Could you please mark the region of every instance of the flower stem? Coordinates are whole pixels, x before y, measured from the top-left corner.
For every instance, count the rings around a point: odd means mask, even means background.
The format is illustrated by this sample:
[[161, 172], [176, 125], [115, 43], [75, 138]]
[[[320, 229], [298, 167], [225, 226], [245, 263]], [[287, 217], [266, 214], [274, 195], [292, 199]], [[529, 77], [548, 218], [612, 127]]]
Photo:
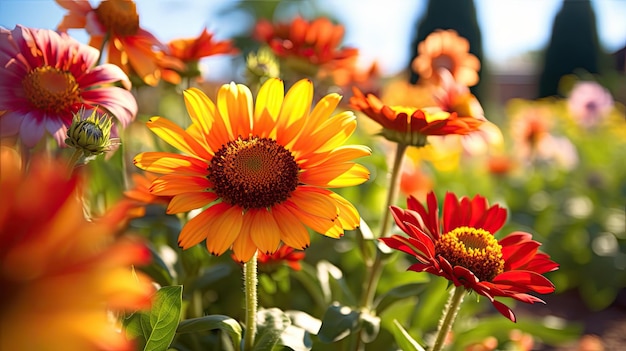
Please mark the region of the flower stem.
[[68, 162], [68, 173], [70, 176], [73, 172], [73, 171], [81, 157], [83, 153], [80, 149], [76, 148], [74, 150], [70, 159]]
[[[391, 219], [389, 207], [395, 203], [397, 192], [397, 183], [403, 158], [407, 145], [398, 142], [391, 173], [391, 177], [385, 206], [383, 210], [383, 215], [380, 227], [381, 232], [379, 237], [386, 237], [390, 228], [390, 219]], [[362, 299], [362, 306], [369, 308], [373, 302], [375, 289], [382, 272], [382, 264], [383, 256], [380, 250], [376, 250], [376, 255], [373, 263], [369, 268], [370, 275], [369, 275]]]
[[440, 320], [435, 342], [431, 351], [442, 351], [446, 337], [451, 329], [466, 292], [465, 288], [461, 287], [455, 287], [451, 292], [450, 297], [443, 312], [442, 319]]
[[244, 264], [244, 277], [245, 299], [245, 305], [246, 311], [245, 320], [246, 330], [244, 336], [244, 344], [243, 351], [249, 351], [253, 348], [256, 331], [256, 319], [258, 298], [257, 295], [257, 286], [258, 282], [257, 273], [257, 254], [256, 251], [252, 258]]

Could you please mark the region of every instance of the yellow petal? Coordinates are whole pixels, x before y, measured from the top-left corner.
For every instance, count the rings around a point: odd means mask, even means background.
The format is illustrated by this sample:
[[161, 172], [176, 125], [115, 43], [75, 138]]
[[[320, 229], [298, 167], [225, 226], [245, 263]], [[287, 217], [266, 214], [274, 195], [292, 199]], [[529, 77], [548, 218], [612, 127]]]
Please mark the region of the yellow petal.
[[294, 248], [302, 250], [306, 248], [310, 245], [310, 237], [308, 231], [301, 221], [280, 204], [271, 208], [272, 213], [277, 224], [278, 224], [281, 234], [281, 240], [287, 245]]
[[207, 163], [203, 161], [193, 157], [178, 154], [163, 152], [145, 152], [137, 155], [133, 161], [136, 166], [147, 171], [163, 174], [175, 173], [181, 175], [193, 175], [206, 176], [207, 172]]
[[300, 162], [299, 166], [304, 169], [311, 168], [321, 163], [328, 164], [336, 164], [354, 160], [354, 159], [371, 155], [371, 150], [369, 147], [361, 145], [346, 145], [337, 148], [329, 152], [320, 153], [311, 155], [309, 159]]
[[276, 139], [282, 146], [288, 146], [300, 132], [306, 121], [309, 114], [313, 97], [313, 85], [311, 81], [307, 79], [302, 79], [293, 85], [286, 94], [278, 119], [278, 127]]
[[363, 183], [369, 179], [369, 170], [365, 167], [356, 163], [346, 162], [348, 163], [325, 165], [319, 165], [313, 168], [308, 169], [300, 173], [299, 178], [302, 183], [320, 187], [331, 187], [329, 188], [344, 187], [358, 185]]
[[337, 238], [343, 236], [343, 231], [340, 227], [334, 220], [314, 215], [304, 211], [288, 200], [284, 204], [285, 208], [300, 221], [316, 232], [330, 237]]
[[296, 141], [291, 149], [297, 161], [303, 158], [308, 158], [314, 153], [328, 152], [340, 146], [353, 134], [356, 129], [356, 116], [350, 111], [346, 111], [332, 117], [317, 128], [314, 133], [306, 136], [302, 134]]
[[180, 127], [167, 119], [156, 116], [149, 119], [149, 120], [146, 124], [149, 129], [166, 142], [172, 146], [190, 155], [195, 155], [205, 159], [211, 159], [212, 155], [192, 137]]
[[207, 247], [210, 253], [214, 255], [220, 255], [230, 247], [239, 234], [243, 221], [242, 209], [237, 206], [227, 205], [228, 208], [220, 215], [215, 217], [208, 225], [209, 234], [206, 241]]
[[297, 208], [305, 212], [313, 214], [323, 218], [326, 218], [333, 221], [339, 213], [334, 201], [331, 200], [327, 195], [320, 193], [316, 188], [300, 186], [294, 191], [289, 199]]
[[191, 192], [187, 193], [181, 193], [174, 196], [170, 201], [167, 208], [166, 213], [171, 214], [187, 212], [196, 209], [201, 208], [207, 205], [216, 200], [218, 196], [212, 192]]
[[183, 92], [184, 99], [187, 110], [193, 123], [199, 126], [204, 135], [209, 135], [215, 116], [215, 106], [211, 100], [200, 90], [196, 88], [191, 88], [184, 91]]
[[247, 137], [251, 129], [252, 113], [252, 98], [250, 90], [245, 85], [239, 85], [232, 83], [223, 85], [218, 92], [217, 102], [217, 106], [220, 116], [224, 120], [227, 131], [228, 130], [231, 140], [240, 136]]
[[212, 183], [205, 177], [191, 176], [175, 174], [167, 174], [155, 179], [150, 187], [150, 193], [160, 196], [173, 196], [180, 193], [193, 192], [203, 192], [212, 187]]
[[335, 200], [339, 209], [339, 216], [338, 218], [343, 229], [348, 230], [352, 230], [358, 228], [360, 224], [360, 217], [358, 212], [356, 208], [347, 200], [341, 196], [335, 193], [331, 193], [329, 196]]
[[254, 225], [251, 229], [250, 235], [253, 241], [260, 251], [269, 254], [273, 254], [278, 249], [280, 242], [280, 230], [271, 213], [265, 209], [257, 209], [253, 210], [249, 210], [251, 216], [253, 216]]

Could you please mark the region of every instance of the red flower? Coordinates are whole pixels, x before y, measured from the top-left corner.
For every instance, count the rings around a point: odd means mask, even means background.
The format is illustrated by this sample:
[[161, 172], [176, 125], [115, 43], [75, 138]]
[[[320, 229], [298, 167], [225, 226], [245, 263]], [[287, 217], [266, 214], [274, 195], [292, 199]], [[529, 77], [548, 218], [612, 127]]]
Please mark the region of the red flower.
[[502, 227], [506, 219], [506, 210], [497, 205], [490, 206], [484, 197], [477, 195], [471, 199], [464, 197], [459, 200], [455, 194], [447, 193], [444, 202], [442, 219], [438, 215], [438, 202], [433, 192], [427, 195], [427, 208], [410, 196], [407, 201], [407, 210], [391, 205], [391, 210], [397, 224], [409, 237], [397, 235], [379, 239], [390, 247], [416, 257], [418, 261], [407, 269], [419, 272], [426, 272], [446, 278], [456, 286], [462, 286], [488, 298], [501, 314], [515, 322], [515, 315], [506, 305], [493, 299], [498, 296], [509, 297], [527, 303], [544, 302], [527, 292], [546, 294], [554, 292], [554, 285], [541, 274], [558, 269], [558, 264], [550, 260], [549, 255], [538, 252], [539, 242], [532, 240], [531, 234], [524, 232], [513, 232], [497, 242], [493, 234]]
[[300, 262], [305, 256], [304, 251], [297, 250], [287, 245], [282, 245], [277, 251], [272, 254], [266, 254], [260, 251], [259, 251], [257, 259], [259, 266], [269, 268], [270, 270], [277, 265], [287, 264], [292, 270], [298, 271], [302, 269]]

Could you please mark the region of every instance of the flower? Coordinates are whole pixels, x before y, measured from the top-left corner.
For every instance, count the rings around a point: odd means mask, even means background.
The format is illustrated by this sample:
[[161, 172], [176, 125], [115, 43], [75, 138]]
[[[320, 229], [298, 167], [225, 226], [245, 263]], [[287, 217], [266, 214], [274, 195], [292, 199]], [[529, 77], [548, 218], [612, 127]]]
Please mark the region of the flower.
[[401, 105], [391, 106], [385, 105], [379, 98], [372, 94], [364, 95], [358, 88], [354, 88], [354, 94], [350, 99], [350, 105], [357, 110], [362, 112], [382, 126], [382, 135], [389, 140], [408, 145], [421, 146], [426, 145], [426, 136], [431, 135], [466, 134], [478, 129], [483, 121], [474, 117], [460, 116], [455, 112], [449, 113], [437, 108], [421, 108]]
[[461, 84], [468, 86], [472, 86], [477, 84], [479, 80], [478, 72], [480, 68], [480, 62], [477, 57], [469, 52], [470, 46], [468, 40], [462, 37], [454, 30], [437, 30], [427, 36], [423, 41], [418, 44], [418, 56], [412, 61], [411, 66], [414, 71], [424, 80], [436, 82], [440, 80], [440, 68], [444, 68], [451, 73], [456, 81]]
[[506, 218], [506, 210], [497, 205], [490, 206], [484, 197], [477, 195], [471, 199], [463, 196], [460, 201], [454, 193], [447, 193], [444, 201], [442, 218], [438, 218], [438, 206], [435, 194], [431, 192], [427, 197], [426, 208], [414, 198], [408, 197], [406, 210], [391, 205], [391, 210], [397, 224], [409, 237], [396, 235], [379, 239], [390, 247], [413, 256], [419, 261], [407, 269], [418, 272], [426, 272], [443, 277], [455, 285], [464, 287], [488, 298], [500, 313], [515, 322], [515, 314], [504, 304], [495, 300], [495, 297], [508, 297], [527, 303], [544, 302], [527, 292], [546, 294], [554, 292], [554, 285], [541, 274], [558, 269], [558, 264], [552, 261], [547, 254], [538, 252], [539, 242], [532, 240], [531, 234], [519, 231], [511, 233], [498, 241], [493, 235], [504, 225]]
[[192, 38], [184, 38], [172, 40], [167, 44], [168, 52], [168, 56], [175, 58], [183, 62], [183, 66], [180, 70], [176, 69], [162, 69], [162, 75], [164, 80], [176, 84], [180, 82], [180, 77], [198, 77], [201, 73], [198, 67], [198, 62], [201, 58], [221, 54], [232, 54], [237, 52], [237, 49], [233, 47], [232, 42], [228, 40], [222, 41], [218, 41], [214, 40], [213, 36], [205, 27], [198, 37]]
[[297, 251], [293, 248], [286, 245], [282, 245], [277, 251], [270, 255], [266, 254], [262, 252], [259, 253], [257, 259], [260, 269], [267, 270], [271, 271], [274, 267], [285, 263], [292, 269], [297, 271], [301, 270], [301, 266], [300, 261], [304, 258], [305, 254], [303, 251]]
[[158, 205], [167, 206], [171, 200], [173, 196], [159, 196], [150, 192], [150, 187], [152, 183], [159, 176], [155, 174], [147, 172], [140, 173], [135, 173], [131, 174], [132, 182], [135, 186], [128, 190], [124, 191], [124, 196], [135, 205], [130, 214], [133, 217], [142, 217], [146, 214], [146, 205]]
[[567, 100], [568, 109], [575, 121], [582, 126], [588, 128], [592, 127], [600, 123], [613, 110], [614, 102], [610, 92], [598, 83], [591, 81], [584, 81], [576, 83], [573, 87]]
[[155, 289], [142, 273], [132, 271], [130, 266], [146, 264], [150, 259], [150, 252], [143, 243], [128, 236], [117, 236], [121, 222], [125, 222], [127, 206], [123, 205], [114, 207], [104, 217], [86, 221], [79, 197], [81, 178], [75, 175], [68, 179], [64, 162], [34, 156], [27, 171], [20, 167], [21, 161], [15, 150], [3, 146], [1, 156], [0, 191], [4, 200], [0, 203], [0, 281], [3, 287], [0, 302], [0, 328], [4, 336], [0, 341], [0, 350], [132, 350], [133, 346], [119, 330], [119, 326], [107, 310], [129, 312], [149, 307]]
[[[25, 146], [32, 147], [41, 139], [46, 131], [53, 135], [59, 145], [63, 145], [74, 114], [82, 107], [90, 109], [102, 108], [115, 117], [124, 126], [128, 125], [137, 113], [137, 104], [130, 91], [130, 82], [127, 76], [116, 66], [109, 64], [95, 66], [98, 55], [98, 50], [78, 42], [63, 33], [59, 34], [50, 30], [29, 28], [18, 25], [12, 32], [0, 26], [0, 88], [3, 92], [0, 97], [0, 111], [6, 111], [0, 118], [0, 137], [18, 135]], [[125, 88], [116, 86], [119, 81]]]
[[343, 26], [333, 24], [328, 18], [322, 17], [309, 21], [297, 16], [291, 23], [279, 23], [275, 24], [263, 19], [257, 22], [254, 31], [255, 38], [268, 44], [277, 56], [287, 59], [287, 65], [300, 71], [306, 72], [315, 71], [320, 68], [332, 71], [344, 67], [353, 67], [358, 53], [357, 48], [339, 48], [345, 31]]
[[111, 139], [111, 133], [112, 121], [110, 117], [105, 114], [99, 115], [95, 109], [87, 118], [83, 118], [86, 114], [84, 109], [75, 114], [71, 125], [67, 133], [67, 137], [64, 142], [69, 146], [83, 153], [84, 157], [96, 156], [110, 150], [112, 146], [118, 142]]
[[262, 253], [273, 254], [282, 242], [298, 250], [309, 246], [310, 240], [306, 227], [324, 235], [337, 238], [343, 235], [344, 230], [356, 228], [359, 224], [359, 216], [355, 207], [342, 197], [326, 188], [346, 187], [363, 183], [369, 176], [369, 170], [351, 160], [371, 154], [366, 146], [342, 145], [356, 129], [356, 118], [353, 112], [347, 111], [330, 116], [342, 97], [337, 94], [329, 94], [322, 98], [310, 112], [314, 86], [310, 80], [299, 80], [285, 95], [283, 83], [280, 79], [270, 79], [260, 87], [255, 105], [249, 88], [243, 85], [225, 84], [219, 89], [216, 104], [199, 90], [194, 88], [184, 91], [184, 99], [193, 124], [185, 130], [162, 117], [152, 117], [146, 125], [164, 140], [184, 153], [145, 152], [136, 156], [134, 162], [139, 168], [164, 175], [153, 182], [150, 190], [157, 195], [174, 196], [167, 209], [167, 213], [179, 213], [201, 208], [201, 212], [186, 223], [179, 236], [179, 245], [186, 249], [206, 239], [207, 248], [212, 254], [219, 255], [231, 247], [238, 261], [247, 262], [258, 248]]
[[64, 32], [72, 28], [85, 28], [90, 35], [90, 45], [96, 48], [102, 48], [106, 45], [106, 50], [108, 54], [108, 62], [121, 67], [126, 74], [130, 75], [134, 73], [146, 84], [154, 86], [158, 83], [161, 74], [159, 64], [165, 54], [166, 48], [155, 36], [140, 27], [136, 4], [131, 0], [111, 0], [101, 1], [95, 9], [88, 0], [55, 0], [59, 5], [70, 11], [64, 17], [57, 29]]

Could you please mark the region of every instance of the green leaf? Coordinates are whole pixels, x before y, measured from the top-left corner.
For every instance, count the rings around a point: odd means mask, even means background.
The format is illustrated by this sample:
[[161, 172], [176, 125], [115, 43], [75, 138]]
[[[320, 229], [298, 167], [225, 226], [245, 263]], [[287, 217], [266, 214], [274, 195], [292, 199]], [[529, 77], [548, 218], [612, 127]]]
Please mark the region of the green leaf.
[[218, 329], [228, 334], [236, 350], [240, 348], [242, 337], [242, 329], [239, 323], [234, 319], [230, 317], [222, 315], [211, 315], [202, 317], [184, 320], [178, 325], [177, 333], [190, 333]]
[[406, 351], [424, 351], [424, 348], [420, 346], [418, 342], [413, 339], [409, 334], [395, 318], [393, 321], [394, 327], [392, 331], [397, 344], [401, 350]]
[[281, 334], [292, 324], [289, 318], [282, 310], [275, 308], [271, 308], [269, 309], [264, 309], [257, 312], [257, 332], [255, 342], [253, 349], [255, 351], [272, 351], [277, 344], [281, 337]]
[[410, 283], [395, 287], [386, 292], [377, 298], [377, 300], [374, 304], [376, 312], [380, 314], [390, 306], [394, 303], [398, 301], [406, 298], [418, 296], [425, 288], [426, 285], [422, 283]]
[[346, 281], [340, 268], [327, 261], [323, 260], [317, 263], [318, 277], [326, 298], [343, 301], [349, 305], [356, 305], [356, 299]]
[[359, 328], [360, 313], [352, 308], [335, 303], [327, 308], [322, 320], [322, 324], [318, 333], [318, 336], [323, 343], [331, 343], [342, 339]]
[[143, 319], [141, 324], [144, 329], [144, 335], [147, 335], [144, 351], [162, 351], [167, 350], [175, 335], [180, 318], [182, 303], [182, 286], [168, 286], [162, 288], [157, 291], [155, 300], [149, 315], [149, 333], [146, 333], [148, 327]]

